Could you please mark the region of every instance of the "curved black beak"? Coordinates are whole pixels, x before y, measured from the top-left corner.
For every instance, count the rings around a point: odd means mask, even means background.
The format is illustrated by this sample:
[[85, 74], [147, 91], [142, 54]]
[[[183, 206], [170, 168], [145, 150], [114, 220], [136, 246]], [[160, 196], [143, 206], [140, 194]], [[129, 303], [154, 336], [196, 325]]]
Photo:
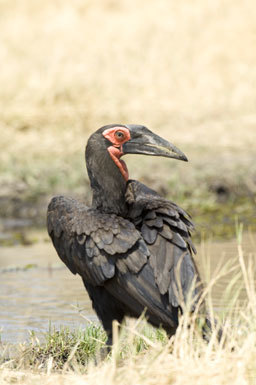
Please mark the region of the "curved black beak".
[[123, 144], [122, 149], [124, 154], [141, 154], [155, 156], [159, 156], [177, 159], [179, 160], [188, 161], [188, 160], [184, 153], [171, 143], [150, 131], [149, 129], [143, 126], [137, 125], [126, 125], [130, 132], [131, 139]]

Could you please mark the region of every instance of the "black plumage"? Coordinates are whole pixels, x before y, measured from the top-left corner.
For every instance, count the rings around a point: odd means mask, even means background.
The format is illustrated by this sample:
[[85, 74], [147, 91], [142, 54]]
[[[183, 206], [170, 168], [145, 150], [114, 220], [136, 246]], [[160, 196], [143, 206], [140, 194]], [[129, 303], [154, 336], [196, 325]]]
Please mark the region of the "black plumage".
[[162, 156], [186, 160], [185, 155], [170, 143], [149, 131], [146, 127], [131, 125], [109, 125], [98, 130], [89, 138], [86, 150], [86, 164], [93, 194], [92, 207], [88, 208], [84, 204], [73, 199], [60, 196], [54, 197], [49, 204], [47, 216], [48, 231], [58, 255], [72, 272], [81, 276], [92, 302], [94, 308], [108, 335], [108, 344], [112, 343], [112, 320], [121, 322], [125, 316], [139, 317], [146, 308], [146, 316], [149, 322], [156, 326], [162, 325], [170, 335], [174, 333], [178, 325], [178, 310], [186, 299], [192, 283], [197, 282], [193, 290], [193, 298], [198, 298], [201, 284], [192, 254], [195, 250], [190, 237], [193, 225], [187, 213], [175, 204], [161, 197], [154, 191], [137, 181], [128, 179], [128, 173], [124, 162], [119, 159], [127, 153], [137, 153], [156, 156]]

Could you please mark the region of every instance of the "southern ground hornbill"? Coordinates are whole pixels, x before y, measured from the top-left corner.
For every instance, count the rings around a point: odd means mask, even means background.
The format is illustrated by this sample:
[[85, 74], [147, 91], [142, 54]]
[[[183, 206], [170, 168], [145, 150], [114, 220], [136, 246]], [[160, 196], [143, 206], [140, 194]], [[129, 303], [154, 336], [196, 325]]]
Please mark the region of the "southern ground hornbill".
[[144, 310], [148, 321], [155, 326], [162, 325], [169, 335], [174, 334], [178, 324], [178, 312], [188, 294], [192, 283], [197, 283], [192, 291], [192, 297], [198, 297], [200, 281], [192, 255], [194, 248], [189, 235], [194, 226], [185, 211], [173, 203], [161, 197], [157, 193], [138, 181], [128, 179], [127, 167], [121, 157], [126, 154], [139, 154], [168, 157], [187, 161], [186, 156], [172, 144], [152, 132], [144, 126], [112, 124], [99, 129], [89, 138], [86, 149], [86, 164], [93, 195], [91, 208], [73, 199], [61, 196], [54, 197], [49, 204], [47, 219], [49, 234], [60, 258], [74, 274], [79, 274], [82, 278], [96, 312], [108, 335], [108, 344], [112, 344], [112, 320], [121, 322], [125, 316], [139, 317]]

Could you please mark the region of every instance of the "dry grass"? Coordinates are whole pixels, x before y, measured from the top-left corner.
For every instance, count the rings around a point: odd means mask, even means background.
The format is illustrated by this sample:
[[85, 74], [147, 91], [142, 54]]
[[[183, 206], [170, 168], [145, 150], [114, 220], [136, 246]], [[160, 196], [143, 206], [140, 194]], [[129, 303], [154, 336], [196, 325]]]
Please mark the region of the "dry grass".
[[[178, 2], [163, 0], [159, 2], [140, 0], [137, 4], [124, 0], [117, 2], [112, 0], [90, 1], [75, 0], [72, 4], [65, 0], [61, 2], [57, 0], [40, 3], [29, 0], [9, 2], [1, 0], [1, 62], [6, 64], [1, 69], [1, 98], [3, 124], [25, 131], [31, 129], [59, 128], [68, 129], [75, 133], [81, 131], [83, 125], [90, 131], [110, 121], [134, 121], [168, 130], [175, 140], [184, 139], [192, 142], [202, 130], [205, 121], [215, 123], [210, 139], [217, 139], [221, 132], [220, 144], [240, 145], [249, 141], [248, 134], [242, 135], [236, 119], [246, 124], [248, 132], [255, 136], [252, 126], [255, 121], [255, 108], [256, 54], [253, 48], [255, 43], [255, 6], [253, 0], [203, 2], [199, 0]], [[209, 132], [200, 138], [200, 142], [208, 144]], [[226, 131], [233, 130], [232, 136]], [[196, 126], [191, 132], [191, 125]]]
[[[203, 200], [207, 206], [214, 204], [215, 195], [209, 195], [209, 188], [224, 184], [239, 196], [254, 197], [256, 192], [255, 182], [256, 168], [255, 164], [256, 122], [255, 106], [256, 98], [256, 53], [255, 48], [256, 15], [254, 0], [238, 0], [194, 1], [142, 0], [138, 2], [107, 0], [44, 1], [40, 3], [32, 0], [0, 0], [0, 18], [1, 34], [0, 57], [1, 66], [0, 77], [1, 134], [0, 149], [0, 196], [4, 207], [8, 207], [8, 200], [19, 197], [24, 200], [35, 200], [39, 195], [70, 190], [79, 194], [87, 193], [83, 159], [84, 146], [89, 134], [100, 126], [112, 122], [135, 122], [144, 124], [176, 143], [188, 156], [192, 163], [187, 165], [159, 160], [142, 160], [141, 167], [137, 168], [137, 159], [128, 161], [132, 178], [138, 178], [173, 198], [180, 197], [179, 203], [188, 202], [187, 209]], [[11, 208], [0, 215], [17, 215]]]
[[202, 146], [219, 148], [223, 151], [235, 150], [246, 156], [246, 152], [256, 141], [255, 121], [256, 83], [256, 67], [255, 34], [256, 16], [254, 0], [193, 1], [184, 0], [180, 2], [162, 0], [158, 2], [141, 0], [136, 3], [125, 0], [118, 2], [113, 0], [95, 1], [46, 1], [41, 3], [30, 0], [0, 1], [1, 42], [0, 59], [2, 64], [0, 73], [1, 137], [1, 163], [8, 167], [12, 161], [18, 167], [20, 163], [32, 162], [40, 157], [45, 161], [51, 157], [51, 161], [58, 162], [55, 158], [69, 159], [70, 155], [82, 151], [88, 133], [109, 122], [136, 122], [145, 124], [185, 147]]

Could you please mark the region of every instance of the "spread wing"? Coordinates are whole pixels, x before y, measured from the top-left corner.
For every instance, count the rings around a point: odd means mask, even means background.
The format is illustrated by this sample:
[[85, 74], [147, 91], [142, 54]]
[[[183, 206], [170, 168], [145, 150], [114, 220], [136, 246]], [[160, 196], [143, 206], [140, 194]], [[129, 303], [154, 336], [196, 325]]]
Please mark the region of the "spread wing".
[[83, 204], [71, 198], [61, 196], [57, 196], [52, 199], [48, 207], [47, 220], [48, 231], [58, 255], [71, 271], [72, 273], [81, 275], [85, 281], [94, 286], [103, 285], [105, 281], [110, 279], [115, 276], [116, 269], [125, 272], [129, 271], [136, 274], [146, 264], [149, 253], [148, 249], [139, 232], [131, 222], [114, 214], [103, 214], [96, 210], [88, 208]]
[[130, 216], [137, 229], [141, 232], [142, 236], [146, 243], [150, 252], [149, 262], [153, 270], [155, 281], [162, 295], [168, 294], [169, 302], [175, 307], [181, 305], [181, 302], [186, 301], [187, 296], [193, 282], [196, 287], [193, 294], [196, 298], [200, 289], [200, 278], [193, 259], [192, 253], [196, 251], [193, 245], [190, 237], [190, 233], [194, 226], [186, 212], [175, 204], [161, 197], [154, 191], [139, 182], [130, 180], [128, 184], [126, 198], [130, 208]]

